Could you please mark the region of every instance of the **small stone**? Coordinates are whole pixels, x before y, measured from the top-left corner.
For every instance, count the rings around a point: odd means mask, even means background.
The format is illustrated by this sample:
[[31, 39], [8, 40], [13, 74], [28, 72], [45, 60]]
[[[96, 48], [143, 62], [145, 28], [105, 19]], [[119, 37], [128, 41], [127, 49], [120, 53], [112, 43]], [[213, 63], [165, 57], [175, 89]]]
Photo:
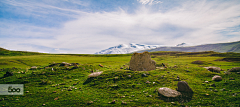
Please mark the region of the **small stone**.
[[57, 89], [60, 89], [60, 87], [57, 87]]
[[166, 73], [171, 73], [169, 71]]
[[128, 78], [131, 78], [131, 75], [128, 75]]
[[144, 72], [142, 75], [143, 77], [147, 77], [147, 76]]
[[152, 83], [155, 84], [155, 82]]
[[103, 67], [103, 65], [99, 64], [100, 67]]
[[133, 95], [131, 95], [131, 97], [136, 97]]
[[207, 96], [209, 96], [209, 94], [204, 94]]
[[20, 99], [15, 99], [18, 101]]
[[175, 102], [171, 102], [171, 104], [176, 105], [176, 103]]
[[120, 69], [123, 69], [123, 67], [120, 67]]
[[57, 97], [53, 100], [58, 100], [60, 98]]
[[149, 84], [152, 83], [148, 81], [145, 83]]
[[56, 91], [51, 92], [54, 93], [56, 93]]
[[127, 105], [127, 103], [123, 101], [122, 102], [121, 104], [126, 105]]
[[29, 93], [29, 91], [26, 91], [26, 93]]
[[111, 101], [113, 102], [109, 102], [109, 104], [115, 104], [116, 100]]
[[72, 91], [72, 89], [68, 89], [68, 91]]
[[152, 97], [152, 95], [148, 95], [148, 97]]
[[235, 79], [231, 77], [231, 78], [228, 79], [230, 80], [235, 80]]
[[92, 101], [88, 101], [87, 104], [92, 104], [94, 102]]
[[76, 87], [75, 89], [77, 89]]
[[45, 106], [45, 104], [42, 104], [42, 106]]
[[125, 98], [125, 96], [121, 96], [121, 98]]
[[215, 88], [214, 92], [218, 92], [217, 88], [216, 90]]
[[205, 81], [205, 83], [209, 83], [209, 81]]
[[221, 81], [222, 79], [222, 77], [217, 75], [216, 74], [213, 78], [212, 76], [212, 80], [215, 81]]

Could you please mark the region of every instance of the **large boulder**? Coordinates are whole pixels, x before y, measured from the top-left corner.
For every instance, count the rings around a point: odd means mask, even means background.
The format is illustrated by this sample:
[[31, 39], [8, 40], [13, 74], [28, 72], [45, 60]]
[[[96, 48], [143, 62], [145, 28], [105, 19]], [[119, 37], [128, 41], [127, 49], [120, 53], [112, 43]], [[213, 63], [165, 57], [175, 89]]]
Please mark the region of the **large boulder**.
[[240, 67], [235, 67], [229, 70], [227, 71], [230, 72], [240, 72]]
[[171, 88], [161, 87], [163, 88], [159, 88], [158, 91], [159, 95], [162, 95], [169, 98], [170, 97], [174, 98], [179, 96], [182, 94], [180, 92], [170, 89]]
[[187, 82], [183, 81], [179, 81], [177, 85], [178, 87], [178, 89], [176, 90], [183, 92], [193, 92], [191, 88], [189, 86]]
[[217, 75], [216, 74], [213, 78], [212, 76], [212, 80], [215, 81], [221, 81], [222, 79], [222, 77]]
[[213, 72], [220, 73], [221, 69], [220, 67], [203, 67], [207, 69], [208, 69], [208, 70]]
[[131, 58], [130, 62], [130, 66], [129, 66], [131, 70], [136, 71], [146, 71], [155, 70], [156, 68], [156, 63], [153, 59], [152, 61], [151, 58], [150, 53], [146, 51], [147, 52], [139, 53], [134, 53], [132, 57]]
[[102, 74], [103, 72], [102, 70], [101, 72], [97, 72], [91, 73], [88, 77], [88, 78], [92, 77], [96, 77]]

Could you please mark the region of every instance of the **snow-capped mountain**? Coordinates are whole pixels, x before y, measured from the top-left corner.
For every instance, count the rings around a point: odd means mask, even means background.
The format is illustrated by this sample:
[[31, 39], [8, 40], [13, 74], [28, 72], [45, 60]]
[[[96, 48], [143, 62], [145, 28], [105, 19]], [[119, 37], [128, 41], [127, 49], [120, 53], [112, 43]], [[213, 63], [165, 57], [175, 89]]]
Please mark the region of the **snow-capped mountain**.
[[131, 43], [127, 44], [121, 44], [117, 46], [111, 47], [107, 49], [103, 50], [99, 52], [94, 53], [96, 54], [123, 54], [130, 53], [141, 50], [154, 49], [158, 47], [160, 47], [163, 45], [148, 45], [140, 44]]

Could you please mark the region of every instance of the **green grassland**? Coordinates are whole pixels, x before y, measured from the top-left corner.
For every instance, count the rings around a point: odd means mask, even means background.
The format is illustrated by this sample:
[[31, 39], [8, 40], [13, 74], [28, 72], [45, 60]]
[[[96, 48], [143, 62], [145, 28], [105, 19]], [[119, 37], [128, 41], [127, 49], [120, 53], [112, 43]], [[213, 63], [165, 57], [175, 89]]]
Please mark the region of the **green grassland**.
[[[45, 54], [41, 54], [31, 53], [23, 54], [16, 52], [10, 52], [10, 54], [3, 54], [4, 52], [0, 56], [0, 84], [24, 84], [24, 95], [7, 96], [0, 95], [0, 106], [9, 106], [13, 107], [20, 106], [24, 107], [29, 106], [56, 106], [120, 106], [183, 106], [228, 106], [233, 107], [240, 106], [240, 88], [240, 74], [235, 73], [225, 74], [224, 72], [231, 68], [240, 66], [240, 53], [197, 52], [193, 53], [187, 52], [153, 52], [151, 56], [156, 62], [159, 68], [163, 62], [168, 68], [148, 71], [132, 71], [127, 69], [132, 54], [116, 55], [78, 55], [71, 54], [67, 55]], [[194, 93], [190, 101], [180, 102], [165, 102], [164, 100], [160, 99], [156, 90], [161, 87], [166, 87], [176, 90], [178, 81], [176, 79], [178, 75], [181, 81], [186, 81], [192, 89]], [[53, 63], [53, 62], [58, 63], [64, 62], [73, 63], [79, 63], [79, 68], [65, 67], [56, 66], [49, 68], [44, 68]], [[206, 67], [209, 66], [215, 66], [224, 69], [219, 73], [209, 71], [202, 67]], [[95, 78], [87, 78], [91, 71], [103, 71], [103, 74]], [[214, 75], [218, 75], [222, 76], [223, 80], [218, 82], [211, 80]], [[8, 71], [14, 72], [14, 76], [4, 77], [4, 74]], [[192, 62], [199, 60], [203, 62], [202, 64], [192, 64]], [[37, 66], [38, 70], [31, 70], [30, 66]], [[114, 100], [116, 100], [115, 104], [108, 104]], [[99, 63], [104, 66], [100, 68]], [[216, 87], [210, 85], [215, 83]], [[236, 80], [230, 80], [230, 78], [234, 78]], [[146, 81], [152, 82], [147, 84]], [[142, 75], [146, 73], [146, 77]], [[205, 81], [209, 81], [209, 83], [205, 83]], [[121, 66], [124, 69], [120, 69]], [[122, 102], [126, 102], [123, 105]]]

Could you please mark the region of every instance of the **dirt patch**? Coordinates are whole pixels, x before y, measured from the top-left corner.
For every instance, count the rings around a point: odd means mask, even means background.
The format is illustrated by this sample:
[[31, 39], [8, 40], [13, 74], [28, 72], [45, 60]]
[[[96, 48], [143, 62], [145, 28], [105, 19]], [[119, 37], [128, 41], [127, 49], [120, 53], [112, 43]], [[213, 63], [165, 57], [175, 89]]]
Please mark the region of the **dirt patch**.
[[225, 61], [229, 62], [240, 61], [240, 58], [225, 58], [221, 59], [214, 60], [217, 61]]

